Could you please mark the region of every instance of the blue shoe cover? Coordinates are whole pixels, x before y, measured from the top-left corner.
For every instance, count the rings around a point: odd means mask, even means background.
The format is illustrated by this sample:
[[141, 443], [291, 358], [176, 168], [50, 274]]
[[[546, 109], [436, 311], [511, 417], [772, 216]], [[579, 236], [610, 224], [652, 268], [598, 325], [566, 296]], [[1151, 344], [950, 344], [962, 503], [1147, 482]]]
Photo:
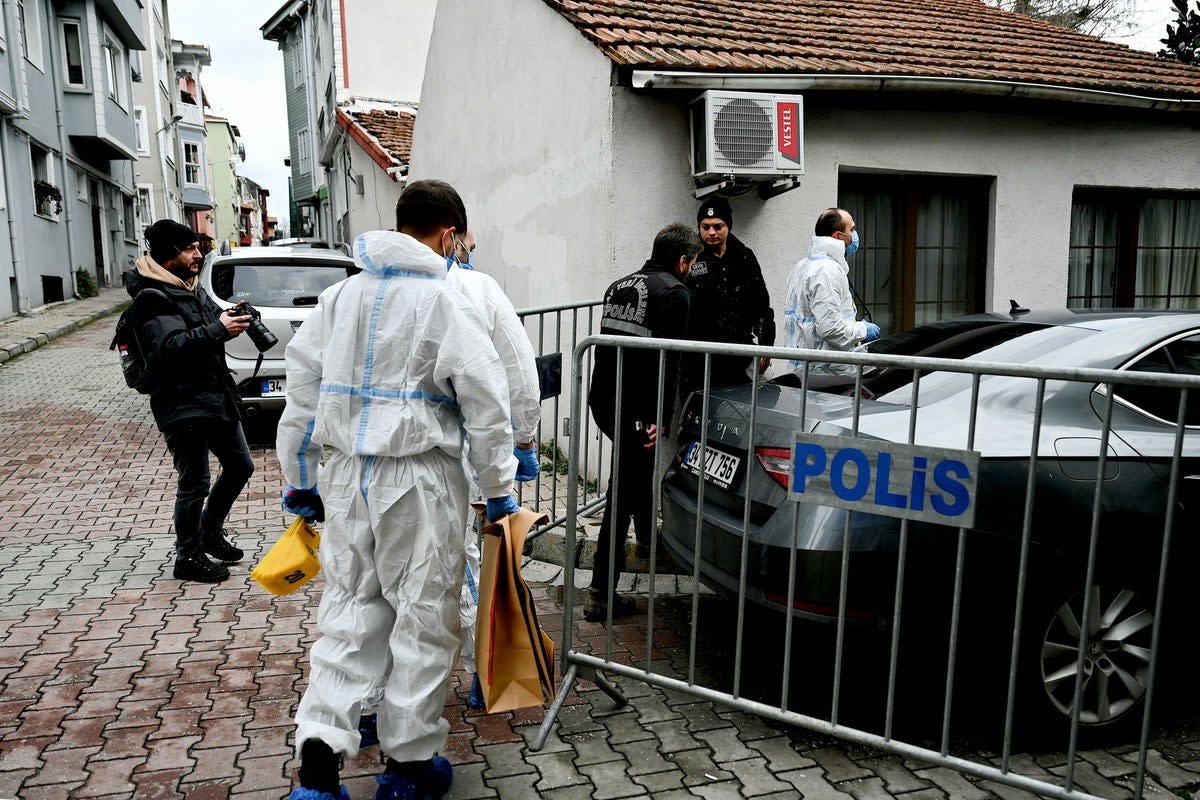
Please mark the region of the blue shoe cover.
[[450, 788], [453, 778], [453, 771], [452, 766], [446, 758], [436, 755], [431, 761], [424, 783], [424, 787], [428, 797], [432, 800], [442, 797]]
[[288, 800], [351, 800], [345, 785], [339, 785], [339, 791], [336, 796], [329, 792], [325, 792], [306, 787], [298, 787], [292, 790], [288, 797]]
[[425, 795], [419, 795], [416, 781], [413, 777], [395, 775], [390, 772], [376, 777], [378, 787], [376, 793], [376, 800], [419, 800]]
[[360, 748], [370, 747], [379, 744], [377, 721], [377, 714], [368, 714], [360, 717], [358, 729], [360, 734]]
[[376, 778], [377, 784], [376, 800], [436, 800], [444, 796], [451, 786], [453, 776], [452, 767], [446, 758], [435, 756], [428, 764], [422, 773], [403, 776], [391, 773], [386, 773]]
[[486, 706], [478, 673], [473, 673], [472, 683], [468, 701], [468, 707], [472, 709], [482, 709]]

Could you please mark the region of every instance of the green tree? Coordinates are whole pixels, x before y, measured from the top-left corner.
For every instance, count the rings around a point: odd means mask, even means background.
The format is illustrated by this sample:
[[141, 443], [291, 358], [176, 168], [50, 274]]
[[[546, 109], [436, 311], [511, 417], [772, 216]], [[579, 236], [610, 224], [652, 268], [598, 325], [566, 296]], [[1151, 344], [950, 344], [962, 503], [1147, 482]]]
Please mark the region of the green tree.
[[1124, 33], [1132, 26], [1130, 22], [1135, 0], [986, 0], [990, 5], [1043, 20], [1059, 26], [1095, 36], [1106, 36]]
[[1174, 0], [1173, 5], [1177, 12], [1176, 24], [1167, 26], [1167, 37], [1159, 41], [1166, 46], [1158, 55], [1177, 59], [1182, 63], [1200, 65], [1200, 0], [1197, 0], [1195, 9], [1188, 10], [1188, 0]]

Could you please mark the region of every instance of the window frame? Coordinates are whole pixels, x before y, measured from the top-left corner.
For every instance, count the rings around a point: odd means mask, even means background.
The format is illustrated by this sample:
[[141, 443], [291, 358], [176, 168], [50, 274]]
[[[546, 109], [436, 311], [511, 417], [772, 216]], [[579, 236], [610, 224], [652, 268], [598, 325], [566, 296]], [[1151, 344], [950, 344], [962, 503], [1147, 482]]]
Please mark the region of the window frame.
[[146, 106], [133, 106], [133, 114], [135, 133], [136, 150], [139, 155], [150, 155], [148, 120]]
[[41, 20], [38, 11], [39, 5], [35, 3], [31, 14], [27, 12], [25, 6], [26, 0], [17, 0], [16, 4], [18, 16], [19, 33], [23, 58], [40, 71], [44, 71], [43, 67], [44, 55], [41, 37]]
[[[202, 146], [199, 142], [182, 141], [184, 174], [184, 186], [205, 187], [204, 179]], [[188, 148], [194, 148], [197, 161], [193, 162], [188, 158]], [[194, 168], [196, 174], [197, 180], [194, 181], [189, 179], [189, 170]]]
[[299, 130], [296, 134], [296, 158], [298, 175], [312, 175], [311, 156], [311, 145], [308, 127]]
[[122, 231], [125, 241], [133, 244], [137, 244], [136, 231], [137, 227], [135, 197], [131, 195], [121, 192], [121, 203]]
[[127, 108], [125, 98], [127, 93], [124, 79], [127, 74], [127, 65], [126, 52], [122, 44], [112, 31], [105, 26], [102, 34], [104, 55], [103, 60], [105, 75], [105, 86], [107, 97], [123, 109]]
[[[62, 77], [66, 90], [86, 90], [88, 87], [85, 52], [86, 48], [84, 42], [82, 20], [72, 17], [60, 17], [59, 22], [60, 50], [62, 57]], [[80, 82], [71, 82], [70, 73], [71, 65], [67, 37], [67, 31], [68, 27], [74, 27], [76, 34], [76, 39], [79, 50], [79, 62]]]
[[[39, 181], [44, 181], [56, 187], [62, 195], [62, 188], [55, 183], [54, 163], [51, 150], [30, 139], [29, 144], [29, 152], [31, 172], [31, 187]], [[33, 194], [35, 216], [45, 219], [58, 221], [58, 213], [43, 214], [37, 201], [36, 187]], [[68, 199], [64, 193], [62, 202], [64, 206]]]
[[[963, 279], [966, 284], [963, 294], [966, 304], [963, 316], [985, 311], [987, 274], [987, 239], [991, 225], [988, 208], [989, 191], [996, 178], [986, 175], [937, 175], [917, 173], [871, 173], [842, 167], [838, 175], [838, 204], [844, 208], [843, 193], [848, 192], [865, 195], [888, 195], [892, 201], [892, 241], [883, 242], [866, 241], [865, 249], [877, 248], [889, 251], [893, 257], [891, 268], [892, 288], [889, 309], [892, 315], [891, 330], [900, 331], [934, 323], [935, 319], [917, 322], [918, 300], [918, 219], [922, 198], [937, 194], [955, 196], [966, 205], [967, 235], [966, 260], [970, 269]], [[858, 293], [864, 288], [862, 271], [868, 268], [864, 260], [848, 259], [850, 270], [849, 277], [859, 305], [867, 305]], [[873, 300], [876, 310], [886, 297]], [[962, 315], [952, 314], [935, 318], [946, 319]], [[864, 221], [852, 211], [858, 224]], [[938, 300], [939, 308], [946, 302]]]
[[[143, 230], [151, 224], [155, 218], [154, 188], [152, 184], [136, 184], [135, 189], [135, 219]], [[145, 217], [141, 213], [143, 197], [145, 200]]]
[[[1137, 282], [1138, 252], [1143, 249], [1140, 239], [1140, 216], [1148, 200], [1200, 200], [1200, 192], [1122, 188], [1080, 187], [1076, 186], [1072, 196], [1072, 216], [1077, 205], [1085, 204], [1110, 210], [1115, 216], [1115, 242], [1114, 285], [1110, 294], [1068, 295], [1066, 299], [1068, 309], [1134, 308], [1150, 310], [1200, 310], [1200, 294], [1173, 294], [1168, 280], [1165, 308], [1148, 305], [1138, 305]], [[1071, 244], [1075, 239], [1073, 229], [1069, 234], [1069, 252], [1067, 265], [1068, 291], [1071, 284], [1071, 253], [1085, 247]], [[1172, 301], [1181, 301], [1193, 298], [1197, 303], [1191, 307], [1171, 305]], [[1094, 241], [1087, 248], [1094, 250], [1101, 249]], [[1182, 247], [1172, 242], [1167, 249], [1174, 250]], [[1094, 304], [1111, 299], [1111, 306]]]
[[293, 51], [294, 55], [293, 59], [292, 70], [293, 88], [301, 88], [304, 84], [304, 43], [303, 38], [298, 32], [293, 39]]
[[158, 82], [163, 92], [170, 97], [170, 84], [168, 74], [170, 70], [170, 63], [167, 56], [167, 51], [157, 42], [155, 54]]

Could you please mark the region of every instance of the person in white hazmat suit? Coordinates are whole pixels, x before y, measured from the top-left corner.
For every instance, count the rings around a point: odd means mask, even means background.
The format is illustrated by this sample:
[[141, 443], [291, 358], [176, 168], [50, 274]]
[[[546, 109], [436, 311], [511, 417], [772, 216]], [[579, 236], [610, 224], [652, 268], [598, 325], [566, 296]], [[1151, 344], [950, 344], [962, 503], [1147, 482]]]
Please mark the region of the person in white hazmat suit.
[[[385, 686], [378, 712], [380, 747], [388, 757], [376, 798], [441, 797], [452, 783], [451, 765], [436, 754], [445, 744], [449, 727], [441, 715], [459, 633], [458, 604], [463, 575], [468, 479], [463, 467], [465, 440], [470, 437], [469, 463], [487, 500], [487, 517], [492, 521], [518, 510], [510, 488], [515, 469], [506, 373], [476, 309], [446, 284], [445, 258], [466, 226], [466, 212], [455, 190], [441, 181], [418, 181], [406, 187], [397, 206], [398, 232], [372, 231], [356, 238], [353, 256], [363, 272], [327, 289], [286, 350], [287, 405], [280, 420], [277, 447], [287, 485], [283, 502], [287, 510], [316, 518], [327, 511], [320, 553], [325, 586], [318, 614], [319, 638], [311, 649], [309, 682], [296, 715], [300, 786], [291, 793], [291, 800], [333, 800], [348, 797], [339, 777], [339, 758], [358, 753], [360, 705], [374, 686]], [[318, 476], [318, 460], [327, 445], [332, 450]]]
[[[540, 419], [540, 387], [533, 348], [513, 305], [497, 282], [487, 274], [475, 270], [473, 260], [476, 243], [472, 232], [468, 230], [455, 244], [452, 253], [446, 257], [446, 283], [464, 296], [480, 314], [507, 375], [515, 457], [518, 463], [515, 479], [522, 482], [536, 480], [540, 472], [535, 439]], [[475, 635], [479, 594], [480, 551], [477, 531], [473, 520], [469, 520], [466, 529], [465, 549], [466, 565], [460, 600], [460, 655], [464, 668], [472, 677], [468, 706], [475, 709], [483, 708], [484, 700], [475, 662]], [[362, 748], [378, 742], [376, 710], [381, 690], [376, 689], [367, 700], [359, 727]], [[472, 490], [473, 500], [481, 498], [476, 484]]]
[[[515, 478], [519, 482], [536, 481], [540, 468], [535, 439], [541, 416], [541, 392], [533, 348], [513, 305], [500, 286], [492, 277], [474, 269], [473, 256], [476, 240], [469, 229], [447, 259], [447, 283], [469, 300], [481, 315], [506, 372], [514, 443], [514, 454], [518, 462]], [[475, 662], [475, 628], [478, 605], [478, 577], [480, 573], [480, 548], [474, 525], [468, 525], [466, 545], [466, 570], [460, 606], [461, 640], [461, 658], [465, 670], [473, 676], [468, 706], [482, 709], [484, 702]]]
[[[849, 267], [846, 258], [858, 250], [859, 238], [853, 217], [843, 209], [831, 208], [825, 210], [818, 218], [807, 257], [794, 266], [788, 280], [784, 313], [787, 346], [821, 350], [851, 351], [862, 344], [878, 338], [881, 329], [872, 322], [857, 320], [857, 313], [848, 278]], [[854, 366], [814, 362], [808, 368], [814, 373], [855, 374]], [[805, 361], [791, 360], [788, 367], [798, 375], [803, 369]]]

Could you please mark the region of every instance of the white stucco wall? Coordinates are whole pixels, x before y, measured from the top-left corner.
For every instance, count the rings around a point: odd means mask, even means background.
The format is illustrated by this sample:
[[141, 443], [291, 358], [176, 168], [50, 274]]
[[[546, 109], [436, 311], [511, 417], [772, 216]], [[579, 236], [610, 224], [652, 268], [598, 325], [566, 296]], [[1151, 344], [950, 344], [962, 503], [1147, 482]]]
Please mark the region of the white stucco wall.
[[[341, 4], [345, 14], [345, 37], [348, 55], [348, 80], [336, 88], [338, 98], [363, 97], [413, 102], [419, 99], [437, 0], [403, 0], [399, 2], [370, 3], [344, 2], [334, 5], [335, 16]], [[335, 58], [342, 59], [341, 23], [336, 16], [333, 22], [333, 53]]]
[[[1010, 297], [1028, 306], [1063, 307], [1066, 301], [1068, 244], [1072, 191], [1078, 186], [1134, 187], [1195, 190], [1200, 188], [1200, 134], [1170, 114], [1151, 119], [1108, 120], [1091, 109], [1083, 119], [1069, 119], [1053, 108], [1048, 116], [1017, 115], [993, 112], [841, 110], [810, 103], [805, 120], [806, 173], [800, 188], [765, 201], [753, 194], [732, 199], [736, 233], [757, 252], [778, 318], [789, 269], [805, 252], [817, 214], [837, 202], [839, 170], [982, 176], [994, 178], [988, 230], [987, 309], [1007, 309]], [[685, 98], [642, 95], [617, 88], [615, 122], [617, 221], [638, 233], [617, 230], [615, 251], [618, 264], [634, 263], [649, 251], [647, 232], [674, 220], [694, 221], [693, 183], [690, 175]], [[860, 229], [866, 239], [872, 231]]]
[[[343, 136], [333, 158], [334, 169], [329, 183], [332, 206], [342, 212], [349, 206], [350, 242], [357, 233], [372, 230], [390, 230], [394, 225], [394, 211], [396, 202], [403, 187], [399, 182], [393, 181], [375, 161], [366, 154], [358, 144]], [[351, 177], [347, 186], [347, 176], [342, 167], [346, 151], [351, 155], [351, 175], [363, 175], [363, 195], [358, 194], [356, 183]]]
[[480, 268], [497, 278], [517, 307], [595, 298], [612, 280], [614, 253], [613, 151], [610, 62], [544, 3], [525, 0], [440, 0], [438, 7], [414, 138], [409, 179], [440, 178], [451, 182], [463, 196], [476, 240]]
[[[654, 232], [671, 221], [693, 222], [696, 206], [688, 157], [687, 92], [647, 94], [612, 85], [609, 61], [565, 20], [540, 2], [441, 0], [427, 65], [410, 178], [441, 177], [456, 185], [464, 196], [480, 248], [480, 265], [500, 280], [518, 307], [597, 297], [615, 277], [637, 268], [647, 256]], [[1148, 117], [1091, 106], [1047, 105], [1024, 112], [959, 110], [884, 110], [835, 107], [838, 95], [809, 94], [805, 123], [806, 174], [800, 188], [765, 201], [752, 194], [732, 199], [736, 233], [758, 253], [778, 316], [790, 266], [805, 253], [817, 214], [837, 201], [840, 170], [982, 176], [993, 179], [988, 212], [986, 308], [1005, 310], [1011, 297], [1028, 306], [1065, 306], [1072, 191], [1081, 185], [1200, 190], [1200, 134], [1171, 114]]]

